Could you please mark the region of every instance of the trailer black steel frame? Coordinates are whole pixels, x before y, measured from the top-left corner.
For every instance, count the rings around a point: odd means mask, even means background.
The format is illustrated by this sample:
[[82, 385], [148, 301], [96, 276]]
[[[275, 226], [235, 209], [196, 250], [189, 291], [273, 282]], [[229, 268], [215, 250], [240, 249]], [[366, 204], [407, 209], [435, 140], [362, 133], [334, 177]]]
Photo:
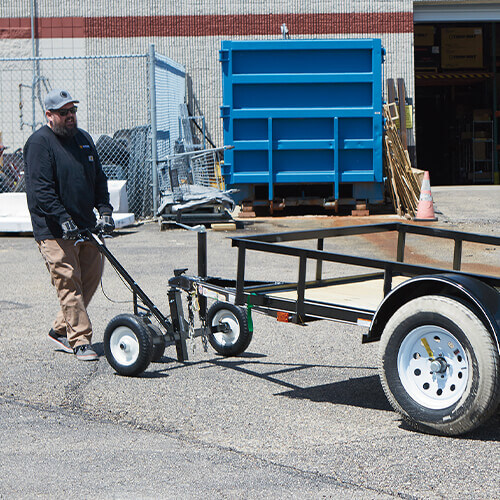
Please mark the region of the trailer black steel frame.
[[[163, 315], [97, 236], [89, 234], [100, 250], [129, 285], [133, 293], [134, 317], [144, 318], [146, 324], [153, 315], [164, 330], [145, 342], [152, 350], [152, 343], [162, 350], [168, 345], [175, 345], [179, 362], [188, 361], [187, 337], [207, 336], [219, 354], [228, 355], [240, 354], [248, 345], [252, 336], [251, 311], [259, 312], [283, 321], [301, 325], [321, 319], [345, 322], [369, 328], [362, 338], [363, 343], [381, 340], [383, 345], [388, 343], [387, 323], [409, 303], [418, 302], [421, 298], [434, 301], [440, 297], [452, 304], [463, 304], [479, 322], [477, 326], [492, 347], [486, 347], [497, 372], [489, 372], [489, 378], [496, 381], [488, 396], [489, 414], [500, 399], [500, 288], [500, 277], [461, 271], [463, 243], [467, 242], [500, 247], [500, 237], [477, 234], [396, 222], [388, 223], [275, 233], [232, 238], [232, 246], [238, 248], [236, 280], [207, 276], [207, 236], [204, 230], [198, 232], [198, 274], [194, 276], [186, 275], [187, 269], [176, 269], [169, 283], [170, 320]], [[397, 232], [396, 260], [384, 260], [344, 254], [324, 250], [324, 241], [328, 238]], [[350, 283], [366, 283], [372, 280], [381, 280], [383, 284], [383, 298], [376, 308], [364, 308], [306, 298], [306, 290]], [[298, 258], [298, 276], [295, 282], [253, 281], [246, 279], [247, 254], [251, 251]], [[405, 247], [408, 234], [452, 240], [454, 244], [451, 269], [405, 263]], [[468, 414], [457, 424], [429, 423], [413, 416], [409, 418], [411, 424], [425, 431], [455, 434], [472, 429], [476, 422], [466, 422]], [[215, 334], [234, 334], [225, 318], [214, 320], [215, 310], [229, 312], [246, 337], [227, 350], [213, 340]], [[378, 271], [344, 277], [324, 278], [323, 266], [325, 262], [363, 267]], [[431, 373], [440, 373], [442, 379], [446, 370], [453, 370], [442, 355], [433, 353], [428, 349], [428, 359], [432, 366]], [[201, 327], [194, 328], [191, 301], [194, 296], [198, 299]], [[405, 412], [400, 410], [386, 379], [385, 391], [392, 405], [405, 417]], [[182, 292], [188, 292], [189, 322], [183, 317]], [[316, 240], [316, 250], [288, 244], [307, 240]], [[315, 265], [315, 279], [306, 281], [307, 265], [312, 261]], [[457, 345], [462, 346], [457, 339], [462, 334], [452, 333], [449, 338]], [[409, 278], [393, 288], [394, 277]], [[468, 369], [477, 371], [476, 361], [471, 360]], [[144, 371], [151, 358], [144, 359], [140, 369]], [[217, 302], [207, 311], [207, 298]], [[294, 292], [287, 297], [277, 297], [276, 293]], [[130, 373], [124, 370], [122, 374], [138, 374], [137, 369]], [[392, 358], [390, 370], [394, 370], [394, 352]], [[471, 401], [470, 406], [479, 405], [478, 401]], [[466, 335], [460, 342], [469, 343]], [[468, 408], [472, 415], [476, 408]]]
[[[167, 343], [177, 342], [178, 361], [186, 361], [188, 357], [183, 336], [178, 333], [184, 322], [177, 316], [182, 313], [179, 292], [196, 292], [199, 297], [199, 316], [203, 321], [206, 316], [207, 298], [225, 301], [250, 308], [254, 311], [277, 317], [279, 312], [289, 313], [282, 321], [299, 324], [324, 319], [365, 325], [375, 319], [379, 311], [308, 301], [305, 297], [305, 289], [349, 282], [360, 282], [383, 277], [384, 300], [392, 292], [392, 278], [397, 275], [412, 277], [424, 276], [427, 281], [439, 281], [443, 287], [453, 282], [458, 286], [467, 278], [478, 280], [492, 287], [500, 288], [500, 277], [472, 273], [461, 271], [463, 242], [500, 246], [500, 237], [477, 234], [396, 222], [387, 223], [274, 233], [232, 238], [232, 246], [238, 248], [236, 280], [207, 276], [207, 232], [198, 232], [198, 273], [194, 276], [185, 276], [186, 269], [177, 269], [170, 281], [169, 300], [173, 325], [155, 305], [115, 257], [96, 235], [89, 232], [86, 236], [92, 239], [111, 264], [130, 286], [133, 296], [134, 315], [140, 315], [147, 311], [156, 318], [168, 335]], [[384, 232], [398, 232], [396, 261], [377, 259], [323, 251], [325, 239], [335, 237], [374, 234]], [[245, 280], [246, 254], [248, 250], [297, 257], [299, 262], [297, 283], [252, 281]], [[454, 240], [453, 270], [404, 263], [406, 234], [413, 234]], [[378, 273], [325, 279], [322, 275], [322, 262], [334, 262], [382, 270]], [[287, 242], [301, 241], [317, 239], [317, 250], [282, 245]], [[297, 300], [277, 298], [269, 296], [273, 291], [297, 289]], [[306, 282], [307, 260], [316, 261], [315, 280]], [[373, 324], [371, 331], [364, 335], [363, 342], [371, 342], [380, 339], [380, 331], [374, 332]], [[500, 333], [489, 315], [488, 319], [500, 350]], [[194, 337], [202, 335], [202, 329], [196, 329]], [[138, 299], [142, 300], [143, 306], [138, 303]]]
[[[301, 324], [321, 319], [333, 320], [366, 325], [367, 321], [376, 320], [382, 310], [375, 311], [305, 300], [305, 289], [349, 282], [360, 282], [383, 277], [384, 302], [392, 290], [393, 276], [424, 277], [430, 288], [436, 288], [438, 281], [441, 288], [457, 288], [456, 294], [465, 293], [467, 285], [477, 289], [472, 280], [477, 280], [492, 287], [500, 287], [500, 277], [484, 275], [461, 271], [463, 242], [500, 246], [500, 237], [476, 234], [402, 223], [389, 223], [276, 233], [232, 238], [232, 246], [238, 248], [236, 280], [230, 280], [206, 277], [206, 243], [202, 246], [199, 261], [204, 262], [200, 278], [171, 279], [169, 284], [190, 290], [197, 284], [199, 294], [219, 300], [223, 300], [244, 306], [250, 306], [253, 310], [277, 317], [278, 312], [287, 312], [286, 322]], [[383, 232], [398, 232], [397, 242], [396, 261], [376, 259], [323, 251], [325, 239], [334, 237], [371, 234]], [[272, 253], [276, 255], [296, 256], [299, 260], [297, 283], [258, 282], [245, 280], [246, 255], [248, 251]], [[413, 234], [454, 240], [453, 266], [451, 270], [434, 267], [404, 263], [406, 234]], [[323, 262], [333, 262], [376, 269], [381, 269], [379, 273], [324, 279], [322, 269]], [[307, 240], [317, 239], [317, 250], [284, 245], [283, 243]], [[270, 293], [284, 289], [297, 291], [297, 299], [293, 300], [271, 297]], [[380, 325], [372, 324], [372, 328], [363, 338], [363, 342], [377, 341], [380, 337]], [[306, 281], [307, 260], [316, 261], [315, 281]], [[491, 329], [500, 347], [500, 335], [491, 314], [487, 314]], [[482, 310], [481, 300], [485, 290], [476, 290], [478, 306]]]

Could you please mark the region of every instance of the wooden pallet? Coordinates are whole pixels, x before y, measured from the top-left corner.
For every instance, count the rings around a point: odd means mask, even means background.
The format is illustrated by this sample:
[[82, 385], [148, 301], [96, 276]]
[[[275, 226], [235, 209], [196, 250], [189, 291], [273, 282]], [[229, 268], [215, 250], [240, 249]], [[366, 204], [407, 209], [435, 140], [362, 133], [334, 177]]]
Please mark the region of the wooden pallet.
[[398, 110], [395, 103], [383, 105], [383, 114], [385, 121], [385, 139], [384, 137], [386, 171], [389, 185], [389, 191], [397, 213], [402, 217], [411, 218], [415, 216], [420, 196], [420, 184], [416, 174], [412, 168], [407, 149], [403, 147], [395, 122], [398, 118]]

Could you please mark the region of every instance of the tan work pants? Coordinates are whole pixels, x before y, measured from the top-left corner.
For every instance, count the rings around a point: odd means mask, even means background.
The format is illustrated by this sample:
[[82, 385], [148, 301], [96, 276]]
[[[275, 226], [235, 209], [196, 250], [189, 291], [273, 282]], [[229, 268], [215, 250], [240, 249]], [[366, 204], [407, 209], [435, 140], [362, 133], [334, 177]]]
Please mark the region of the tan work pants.
[[38, 242], [39, 249], [44, 259], [50, 274], [52, 283], [56, 289], [61, 308], [54, 322], [53, 329], [60, 335], [67, 336], [70, 345], [74, 348], [80, 345], [90, 344], [92, 335], [92, 326], [86, 309], [99, 284], [102, 274], [103, 260], [99, 251], [91, 241], [80, 242], [75, 245], [75, 240], [48, 239]]

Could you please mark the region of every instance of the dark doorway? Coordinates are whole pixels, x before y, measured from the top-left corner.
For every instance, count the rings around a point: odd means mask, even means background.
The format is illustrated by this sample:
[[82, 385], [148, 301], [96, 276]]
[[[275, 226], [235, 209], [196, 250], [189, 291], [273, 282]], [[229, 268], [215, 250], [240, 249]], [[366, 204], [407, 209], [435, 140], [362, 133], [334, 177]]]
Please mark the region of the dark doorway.
[[[475, 23], [474, 25], [454, 24], [426, 25], [424, 29], [415, 28], [415, 121], [416, 145], [418, 168], [430, 171], [432, 185], [445, 185], [479, 183], [493, 183], [496, 151], [495, 102], [494, 90], [496, 65], [492, 63], [495, 52], [493, 45], [496, 30], [493, 23]], [[453, 54], [474, 54], [474, 50], [468, 48], [466, 43], [474, 43], [478, 54], [464, 59], [463, 65], [472, 67], [461, 67], [455, 63], [447, 61], [443, 52], [444, 37], [454, 40], [450, 34], [458, 33], [456, 47], [447, 51]], [[480, 45], [467, 39], [469, 32], [471, 38], [481, 35]], [[419, 33], [424, 33], [427, 37], [425, 42], [419, 42]]]

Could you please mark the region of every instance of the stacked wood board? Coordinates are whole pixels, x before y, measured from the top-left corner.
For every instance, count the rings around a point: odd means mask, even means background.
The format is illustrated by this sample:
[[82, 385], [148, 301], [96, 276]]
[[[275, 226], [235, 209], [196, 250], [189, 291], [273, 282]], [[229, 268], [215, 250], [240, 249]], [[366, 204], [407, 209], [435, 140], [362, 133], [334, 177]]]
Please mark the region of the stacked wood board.
[[399, 133], [395, 122], [398, 118], [398, 112], [395, 103], [383, 105], [384, 124], [385, 132], [384, 143], [388, 189], [398, 215], [408, 218], [412, 218], [415, 216], [420, 196], [420, 184], [417, 175], [412, 167], [407, 150], [403, 147]]

